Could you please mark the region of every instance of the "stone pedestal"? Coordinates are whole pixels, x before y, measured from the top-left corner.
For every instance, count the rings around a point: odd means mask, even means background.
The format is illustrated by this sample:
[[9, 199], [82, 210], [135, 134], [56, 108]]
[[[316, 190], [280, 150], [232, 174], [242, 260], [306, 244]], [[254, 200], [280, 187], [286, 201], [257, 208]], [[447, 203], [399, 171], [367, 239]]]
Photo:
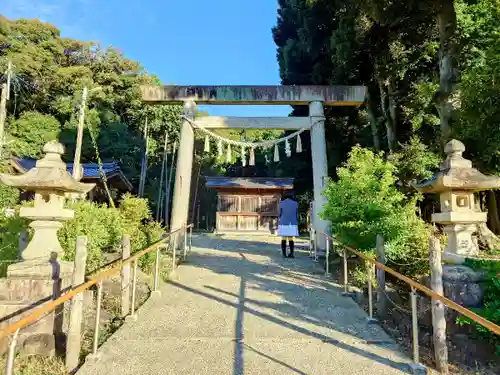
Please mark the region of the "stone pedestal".
[[[463, 265], [451, 264], [445, 264], [443, 267], [443, 293], [445, 297], [469, 309], [481, 306], [484, 298], [485, 286], [483, 283], [485, 279], [482, 272], [475, 271], [468, 267]], [[431, 300], [429, 297], [419, 298], [419, 324], [432, 328]], [[460, 314], [451, 309], [447, 308], [445, 315], [447, 323], [447, 328], [450, 333], [456, 332], [459, 328], [456, 323], [456, 318]], [[419, 281], [423, 284], [430, 288], [430, 280], [429, 276], [425, 276]]]
[[475, 271], [468, 267], [463, 265], [455, 265], [447, 264], [443, 266], [443, 279], [444, 295], [448, 298], [461, 305], [468, 308], [481, 306], [484, 295], [484, 287], [483, 283], [484, 279], [484, 273]]
[[[63, 290], [70, 287], [73, 268], [73, 262], [59, 261], [55, 258], [47, 261], [32, 260], [9, 265], [7, 278], [0, 279], [0, 328], [3, 328], [31, 314], [33, 309], [41, 306], [59, 297]], [[65, 337], [64, 333], [65, 311], [64, 306], [61, 306], [54, 311], [43, 317], [38, 321], [21, 330], [18, 339], [18, 349], [27, 354], [34, 354], [52, 356], [64, 345]], [[9, 344], [8, 337], [0, 342], [0, 353], [5, 353]]]

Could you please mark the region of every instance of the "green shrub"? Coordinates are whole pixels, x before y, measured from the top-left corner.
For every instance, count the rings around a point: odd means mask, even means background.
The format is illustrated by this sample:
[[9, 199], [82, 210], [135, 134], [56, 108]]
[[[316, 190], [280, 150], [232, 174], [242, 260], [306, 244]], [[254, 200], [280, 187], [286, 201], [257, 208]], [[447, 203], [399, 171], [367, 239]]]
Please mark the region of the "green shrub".
[[[147, 224], [142, 227], [141, 231], [145, 236], [143, 237], [146, 241], [143, 246], [138, 249], [139, 250], [146, 247], [150, 244], [160, 240], [161, 236], [164, 232], [164, 230], [158, 222], [152, 222]], [[152, 251], [140, 258], [139, 264], [140, 268], [147, 273], [151, 273], [156, 259], [156, 252]]]
[[5, 277], [8, 265], [18, 260], [18, 246], [20, 233], [27, 228], [27, 221], [16, 215], [12, 217], [7, 217], [2, 211], [0, 214], [0, 277]]
[[[84, 201], [67, 202], [66, 206], [76, 212], [73, 219], [66, 221], [58, 232], [58, 237], [64, 250], [63, 259], [70, 261], [74, 260], [76, 243], [76, 238], [83, 235], [87, 236], [87, 272], [93, 272], [103, 265], [105, 252], [119, 251], [123, 234], [129, 234], [131, 239], [132, 253], [146, 248], [150, 244], [159, 240], [164, 231], [159, 223], [153, 221], [147, 199], [136, 198], [127, 193], [122, 199], [118, 208], [110, 208], [105, 205]], [[27, 228], [28, 221], [16, 215], [9, 218], [0, 212], [0, 277], [5, 275], [7, 265], [17, 260], [18, 248], [18, 241], [21, 231]], [[139, 265], [145, 271], [152, 270], [156, 255], [152, 252], [140, 258]], [[24, 202], [24, 205], [32, 205], [34, 202]]]
[[[3, 209], [8, 208], [14, 208], [18, 202], [20, 193], [19, 189], [15, 188], [2, 184], [0, 184], [0, 208], [3, 213]], [[12, 169], [9, 164], [6, 160], [0, 160], [0, 172], [4, 173], [8, 173]]]
[[[151, 243], [159, 240], [163, 230], [157, 222], [150, 222], [152, 218], [147, 199], [135, 198], [127, 193], [122, 199], [118, 208], [110, 208], [103, 204], [98, 204], [85, 201], [78, 201], [67, 205], [75, 211], [75, 218], [65, 223], [63, 227], [59, 232], [59, 238], [65, 251], [65, 260], [73, 260], [75, 255], [76, 236], [85, 235], [88, 239], [88, 250], [87, 267], [89, 273], [103, 265], [103, 252], [112, 252], [119, 249], [122, 236], [126, 234], [130, 235], [132, 252], [138, 251], [146, 247]], [[151, 264], [155, 259], [154, 254], [149, 254], [141, 258], [139, 263], [142, 269], [149, 269]]]
[[338, 181], [330, 180], [324, 192], [327, 202], [321, 215], [325, 219], [331, 221], [332, 232], [339, 241], [365, 252], [372, 250], [375, 246], [377, 234], [382, 234], [385, 240], [386, 248], [386, 257], [390, 266], [397, 268], [408, 274], [420, 273], [426, 269], [428, 263], [423, 260], [427, 253], [429, 228], [416, 214], [416, 202], [418, 195], [409, 200], [397, 187], [397, 168], [392, 162], [385, 160], [382, 153], [376, 154], [370, 150], [356, 146], [351, 150], [348, 160], [343, 167], [338, 169]]
[[[119, 209], [124, 227], [124, 233], [130, 234], [131, 238], [132, 252], [141, 250], [145, 248], [150, 244], [159, 240], [164, 231], [160, 224], [156, 222], [151, 222], [152, 214], [147, 199], [137, 198], [129, 194], [125, 194], [120, 204]], [[150, 272], [153, 268], [156, 257], [155, 252], [151, 252], [140, 258], [139, 263], [140, 268], [144, 271]]]
[[122, 225], [120, 215], [116, 209], [110, 208], [103, 204], [98, 204], [87, 201], [75, 201], [67, 204], [67, 207], [75, 210], [75, 217], [71, 220], [67, 221], [59, 231], [58, 236], [62, 246], [65, 251], [64, 256], [64, 260], [73, 260], [75, 255], [76, 238], [83, 235], [87, 236], [87, 270], [90, 272], [100, 267], [103, 262], [103, 251], [112, 251], [119, 247], [122, 231]]
[[122, 225], [122, 229], [123, 233], [128, 233], [131, 237], [132, 251], [137, 251], [146, 247], [150, 243], [158, 240], [161, 233], [156, 238], [154, 233], [153, 226], [146, 223], [152, 220], [152, 216], [147, 199], [137, 198], [129, 194], [125, 194], [120, 203], [118, 211]]

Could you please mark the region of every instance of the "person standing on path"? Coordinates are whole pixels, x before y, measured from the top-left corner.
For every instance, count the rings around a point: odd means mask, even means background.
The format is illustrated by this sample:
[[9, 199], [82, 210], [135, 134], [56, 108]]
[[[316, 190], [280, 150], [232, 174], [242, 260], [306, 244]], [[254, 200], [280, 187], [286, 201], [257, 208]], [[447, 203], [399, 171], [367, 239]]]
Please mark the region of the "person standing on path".
[[283, 257], [287, 257], [286, 249], [287, 241], [288, 241], [290, 248], [289, 258], [294, 258], [294, 237], [298, 236], [298, 202], [294, 200], [293, 195], [290, 191], [285, 191], [283, 198], [280, 203], [279, 210], [278, 231], [278, 235], [282, 237], [281, 246]]

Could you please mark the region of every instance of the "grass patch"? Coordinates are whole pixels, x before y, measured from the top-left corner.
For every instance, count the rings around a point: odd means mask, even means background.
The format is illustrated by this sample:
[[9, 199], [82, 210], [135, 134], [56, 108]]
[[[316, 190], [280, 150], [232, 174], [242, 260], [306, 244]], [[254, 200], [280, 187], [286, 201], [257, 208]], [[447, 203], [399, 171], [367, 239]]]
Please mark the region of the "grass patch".
[[[64, 360], [57, 357], [51, 358], [35, 356], [28, 356], [20, 354], [16, 356], [13, 375], [67, 375], [68, 373], [65, 367]], [[5, 369], [6, 361], [6, 357], [2, 357], [0, 360], [0, 367]]]

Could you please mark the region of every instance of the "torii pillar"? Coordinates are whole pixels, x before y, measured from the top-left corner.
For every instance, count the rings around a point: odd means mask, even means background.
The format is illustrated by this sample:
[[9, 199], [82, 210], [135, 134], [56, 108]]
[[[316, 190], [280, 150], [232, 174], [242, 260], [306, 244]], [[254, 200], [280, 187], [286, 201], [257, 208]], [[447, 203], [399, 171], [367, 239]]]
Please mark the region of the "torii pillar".
[[[188, 219], [191, 185], [194, 148], [194, 131], [189, 121], [183, 118], [180, 134], [180, 141], [176, 166], [176, 173], [174, 185], [171, 221], [170, 228], [173, 230], [180, 228], [187, 223]], [[183, 106], [183, 115], [192, 120], [195, 118], [197, 108], [195, 101], [187, 100]]]
[[[327, 200], [322, 193], [325, 187], [325, 181], [328, 176], [327, 152], [325, 136], [325, 120], [323, 102], [319, 101], [314, 101], [309, 104], [309, 115], [312, 125], [310, 133], [311, 137], [311, 155], [313, 178], [313, 195], [314, 199], [313, 206], [312, 227], [319, 233], [330, 234], [328, 222], [324, 220], [319, 216]], [[318, 248], [325, 249], [325, 237], [320, 235], [316, 237]]]
[[[327, 200], [322, 195], [325, 179], [328, 175], [327, 155], [325, 137], [325, 127], [324, 106], [358, 106], [364, 102], [365, 94], [365, 86], [141, 86], [143, 101], [152, 104], [182, 104], [184, 108], [184, 115], [193, 119], [196, 111], [196, 104], [200, 104], [297, 105], [309, 105], [309, 117], [228, 117], [206, 116], [196, 119], [197, 124], [207, 129], [226, 129], [230, 128], [299, 130], [313, 124], [311, 131], [311, 151], [314, 192], [314, 214], [312, 220], [313, 227], [318, 232], [329, 233], [329, 224], [318, 216]], [[187, 223], [189, 208], [194, 138], [192, 126], [185, 120], [182, 125], [172, 208], [171, 227], [172, 231]], [[325, 244], [323, 236], [318, 237], [318, 246], [324, 250]]]

